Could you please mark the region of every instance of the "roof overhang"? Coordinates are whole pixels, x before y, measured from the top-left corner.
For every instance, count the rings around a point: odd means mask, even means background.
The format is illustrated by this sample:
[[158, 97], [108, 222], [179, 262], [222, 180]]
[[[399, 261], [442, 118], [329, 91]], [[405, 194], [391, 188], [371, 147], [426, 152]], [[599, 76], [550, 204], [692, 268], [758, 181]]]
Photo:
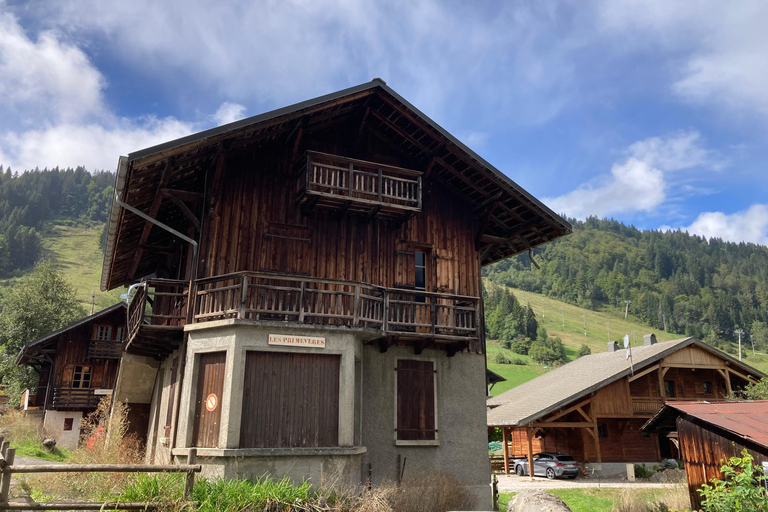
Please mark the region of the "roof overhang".
[[[424, 170], [473, 204], [481, 226], [478, 244], [484, 265], [533, 248], [571, 232], [571, 225], [405, 100], [378, 78], [374, 81], [135, 152], [119, 159], [115, 185], [116, 197], [145, 213], [150, 211], [153, 194], [160, 186], [161, 175], [168, 189], [180, 184], [204, 190], [205, 175], [212, 169], [222, 151], [233, 152], [253, 145], [290, 141], [299, 129], [309, 132], [325, 128], [344, 119], [359, 120], [395, 145], [411, 158], [423, 164]], [[150, 260], [134, 261], [145, 222], [136, 215], [126, 211], [113, 200], [110, 212], [107, 240], [102, 272], [101, 290], [111, 289], [134, 281], [152, 271]], [[158, 210], [157, 218], [167, 225], [183, 231], [187, 220], [171, 207]]]

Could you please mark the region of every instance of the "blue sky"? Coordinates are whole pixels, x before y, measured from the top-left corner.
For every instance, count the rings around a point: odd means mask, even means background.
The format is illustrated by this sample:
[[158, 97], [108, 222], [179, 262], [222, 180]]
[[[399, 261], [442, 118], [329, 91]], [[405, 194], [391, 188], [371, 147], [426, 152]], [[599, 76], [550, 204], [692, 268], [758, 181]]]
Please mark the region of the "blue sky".
[[768, 86], [768, 3], [761, 1], [586, 0], [575, 2], [525, 1], [513, 2], [413, 0], [404, 1], [302, 0], [223, 2], [188, 0], [184, 2], [75, 0], [0, 1], [0, 164], [15, 169], [84, 165], [89, 169], [113, 169], [121, 154], [381, 77], [403, 96], [556, 211], [581, 219], [591, 215], [610, 217], [648, 229], [681, 228], [704, 236], [768, 244]]

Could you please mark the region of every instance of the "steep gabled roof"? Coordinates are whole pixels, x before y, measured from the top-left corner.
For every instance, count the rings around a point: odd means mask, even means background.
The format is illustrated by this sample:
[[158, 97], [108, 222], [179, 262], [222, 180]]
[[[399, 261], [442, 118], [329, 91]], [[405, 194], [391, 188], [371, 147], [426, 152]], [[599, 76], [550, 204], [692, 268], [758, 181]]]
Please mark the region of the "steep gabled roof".
[[121, 302], [112, 306], [76, 321], [68, 325], [32, 341], [26, 344], [19, 353], [16, 359], [17, 365], [30, 363], [40, 351], [52, 344], [57, 342], [60, 335], [86, 324], [97, 321], [121, 309], [125, 310], [127, 308], [126, 303], [121, 301]]
[[[119, 159], [115, 189], [116, 196], [129, 205], [145, 213], [150, 212], [156, 192], [161, 188], [203, 191], [206, 173], [212, 170], [224, 147], [232, 152], [253, 145], [273, 142], [292, 143], [300, 129], [306, 132], [323, 129], [342, 120], [354, 121], [374, 130], [423, 167], [422, 171], [429, 172], [471, 203], [482, 217], [483, 253], [482, 264], [488, 264], [547, 242], [571, 232], [571, 225], [405, 100], [378, 78], [370, 82], [129, 154]], [[152, 260], [138, 251], [144, 222], [139, 216], [125, 211], [114, 200], [111, 208], [102, 274], [101, 289], [112, 289], [154, 271]], [[177, 208], [162, 206], [157, 212], [157, 218], [166, 225], [185, 233], [187, 221]]]
[[[488, 426], [522, 426], [541, 418], [560, 408], [630, 374], [631, 370], [625, 349], [584, 356], [503, 393], [487, 400], [487, 405], [494, 408], [488, 412]], [[713, 353], [753, 376], [764, 378], [765, 374], [724, 353], [691, 337], [677, 340], [632, 348], [632, 359], [636, 372], [685, 347], [693, 345]]]

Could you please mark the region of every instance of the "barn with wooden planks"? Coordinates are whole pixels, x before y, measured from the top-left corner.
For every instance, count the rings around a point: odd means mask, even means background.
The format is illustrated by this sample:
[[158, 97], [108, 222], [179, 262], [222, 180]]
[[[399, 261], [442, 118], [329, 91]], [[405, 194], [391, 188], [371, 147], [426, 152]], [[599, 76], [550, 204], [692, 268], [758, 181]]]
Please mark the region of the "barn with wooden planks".
[[680, 460], [684, 461], [692, 509], [698, 511], [701, 507], [701, 496], [698, 491], [703, 483], [708, 483], [714, 478], [725, 479], [721, 469], [732, 457], [741, 457], [744, 449], [753, 457], [755, 466], [765, 468], [768, 463], [768, 401], [754, 401], [712, 403], [708, 401], [684, 402], [669, 401], [641, 428], [645, 432], [662, 433], [671, 432], [671, 438], [679, 448]]
[[494, 468], [506, 474], [517, 471], [514, 459], [531, 458], [538, 452], [558, 452], [570, 454], [599, 474], [608, 475], [626, 472], [626, 463], [658, 463], [663, 458], [677, 458], [679, 452], [668, 434], [675, 429], [659, 430], [653, 433], [640, 431], [643, 424], [668, 401], [698, 401], [723, 402], [732, 391], [766, 376], [761, 372], [721, 351], [691, 337], [657, 344], [654, 335], [646, 335], [642, 346], [631, 347], [631, 357], [615, 343], [609, 343], [607, 352], [582, 357], [488, 400], [487, 428], [502, 428], [503, 455], [493, 459]]
[[[135, 285], [128, 313], [128, 340], [119, 382], [120, 396], [152, 405], [146, 458], [151, 461], [183, 460], [192, 446], [211, 475], [257, 477], [267, 471], [317, 483], [335, 478], [341, 483], [381, 482], [433, 471], [448, 472], [475, 490], [487, 507], [489, 471], [483, 421], [486, 383], [480, 266], [536, 247], [570, 232], [569, 224], [407, 102], [378, 78], [371, 82], [120, 157], [108, 233], [101, 288]], [[134, 382], [153, 382], [151, 389], [135, 390]]]
[[[79, 442], [81, 419], [96, 409], [101, 399], [113, 393], [126, 331], [126, 304], [121, 302], [28, 343], [17, 356], [16, 364], [30, 365], [39, 375], [38, 388], [31, 391], [26, 403], [27, 409], [43, 411], [43, 424], [46, 431], [54, 437], [59, 445], [75, 449]], [[133, 431], [145, 432], [147, 427], [148, 410], [144, 411], [143, 423], [139, 405], [131, 417]]]

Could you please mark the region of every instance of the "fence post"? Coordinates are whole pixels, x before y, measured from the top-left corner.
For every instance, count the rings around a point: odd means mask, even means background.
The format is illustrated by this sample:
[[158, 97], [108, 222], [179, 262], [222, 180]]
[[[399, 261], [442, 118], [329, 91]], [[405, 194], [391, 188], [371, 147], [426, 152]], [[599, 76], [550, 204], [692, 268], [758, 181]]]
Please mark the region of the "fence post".
[[361, 294], [360, 285], [356, 283], [355, 288], [354, 296], [353, 313], [353, 326], [357, 327], [359, 323], [360, 311], [360, 304]]
[[242, 319], [246, 319], [246, 305], [248, 292], [249, 282], [248, 275], [242, 275], [242, 285], [240, 301], [239, 309], [238, 318]]
[[[189, 500], [192, 495], [194, 483], [195, 475], [194, 471], [190, 470], [187, 473], [184, 491], [184, 500]], [[187, 465], [195, 465], [197, 453], [196, 448], [191, 448], [188, 455], [187, 460]]]
[[299, 323], [303, 323], [305, 315], [305, 297], [306, 281], [302, 280], [300, 288], [300, 293], [299, 302], [300, 300], [299, 309], [299, 320], [298, 318]]
[[[5, 453], [6, 466], [2, 470], [2, 483], [0, 486], [0, 506], [8, 503], [11, 475], [11, 468], [14, 462], [16, 449], [8, 448]], [[2, 446], [5, 446], [5, 441]]]

